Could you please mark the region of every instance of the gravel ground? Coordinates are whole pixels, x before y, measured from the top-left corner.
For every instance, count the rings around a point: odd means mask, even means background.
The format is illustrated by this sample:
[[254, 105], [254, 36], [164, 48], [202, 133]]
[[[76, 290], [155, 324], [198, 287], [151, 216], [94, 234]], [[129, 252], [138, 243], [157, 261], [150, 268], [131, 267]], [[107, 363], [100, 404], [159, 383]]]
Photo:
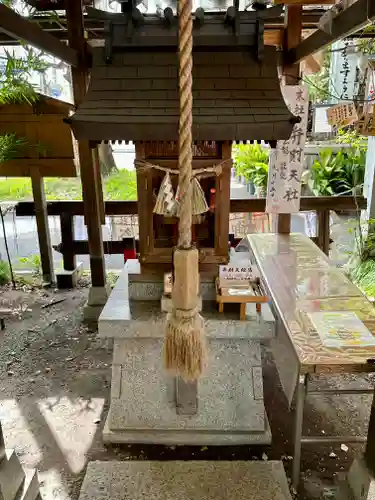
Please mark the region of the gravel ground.
[[[4, 290], [0, 291], [0, 303], [3, 307], [11, 305], [16, 314], [7, 320], [6, 328], [1, 334], [0, 360], [1, 380], [0, 416], [7, 446], [16, 449], [25, 467], [37, 468], [42, 485], [41, 492], [44, 500], [77, 500], [86, 465], [89, 460], [140, 459], [162, 460], [179, 459], [266, 459], [283, 459], [288, 475], [291, 471], [292, 441], [291, 437], [292, 419], [280, 386], [272, 356], [268, 349], [264, 348], [264, 377], [266, 406], [273, 434], [272, 447], [197, 447], [130, 446], [105, 448], [101, 440], [101, 429], [105, 419], [110, 386], [111, 348], [106, 340], [98, 339], [95, 331], [82, 324], [82, 309], [88, 290], [83, 287], [71, 291], [59, 292], [38, 289]], [[305, 433], [312, 435], [365, 433], [371, 397], [362, 396], [347, 398], [330, 397], [309, 398], [305, 412], [306, 424]], [[298, 498], [302, 500], [332, 498], [335, 474], [348, 470], [353, 458], [361, 449], [342, 442], [349, 447], [345, 452], [339, 446], [308, 446], [303, 449], [303, 489]], [[322, 382], [332, 387], [339, 385], [363, 387], [372, 383], [370, 375], [326, 380]], [[65, 300], [54, 305], [49, 304], [60, 299]]]

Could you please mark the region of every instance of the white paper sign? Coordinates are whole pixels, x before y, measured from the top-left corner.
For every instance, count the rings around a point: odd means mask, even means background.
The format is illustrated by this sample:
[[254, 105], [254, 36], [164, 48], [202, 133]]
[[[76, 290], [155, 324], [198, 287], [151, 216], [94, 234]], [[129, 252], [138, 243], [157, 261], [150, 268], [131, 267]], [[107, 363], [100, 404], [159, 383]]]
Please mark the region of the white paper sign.
[[304, 149], [306, 138], [308, 115], [308, 90], [306, 86], [283, 86], [282, 90], [285, 101], [293, 114], [301, 117], [301, 122], [294, 126], [289, 140], [283, 141], [278, 141], [276, 149], [271, 152], [269, 162], [268, 188], [266, 202], [266, 212], [271, 213], [297, 213], [300, 209], [301, 183], [301, 177], [303, 169], [304, 153]]
[[254, 280], [261, 277], [260, 275], [258, 267], [254, 265], [250, 265], [248, 261], [243, 262], [239, 261], [234, 264], [220, 265], [219, 270], [219, 277], [223, 279], [238, 280]]

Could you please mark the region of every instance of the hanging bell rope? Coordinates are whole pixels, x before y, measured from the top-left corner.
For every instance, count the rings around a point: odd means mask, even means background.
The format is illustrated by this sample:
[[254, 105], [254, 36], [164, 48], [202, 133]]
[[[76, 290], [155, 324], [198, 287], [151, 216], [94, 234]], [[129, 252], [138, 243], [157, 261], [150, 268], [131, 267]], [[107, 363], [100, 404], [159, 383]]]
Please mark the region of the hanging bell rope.
[[179, 0], [179, 88], [180, 108], [179, 131], [179, 180], [178, 185], [180, 208], [178, 245], [173, 255], [174, 269], [174, 281], [172, 295], [173, 308], [167, 319], [164, 349], [165, 366], [169, 370], [187, 380], [194, 380], [198, 379], [204, 368], [206, 361], [206, 349], [203, 319], [199, 313], [198, 297], [199, 293], [199, 259], [198, 250], [192, 247], [192, 175], [192, 50], [193, 41], [192, 36], [192, 0]]

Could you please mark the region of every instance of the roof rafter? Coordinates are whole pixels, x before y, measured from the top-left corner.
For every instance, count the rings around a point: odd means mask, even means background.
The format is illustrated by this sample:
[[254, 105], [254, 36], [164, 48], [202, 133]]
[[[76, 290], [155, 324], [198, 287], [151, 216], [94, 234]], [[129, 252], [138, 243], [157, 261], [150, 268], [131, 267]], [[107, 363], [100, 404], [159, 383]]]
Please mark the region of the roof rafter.
[[285, 62], [288, 64], [294, 64], [304, 59], [308, 56], [314, 54], [328, 45], [336, 41], [352, 34], [365, 26], [375, 19], [375, 0], [357, 0], [356, 2], [333, 18], [331, 28], [331, 33], [318, 30], [300, 43], [297, 47], [288, 51], [285, 55]]
[[49, 53], [67, 63], [74, 66], [78, 66], [78, 55], [76, 51], [66, 45], [50, 34], [44, 31], [35, 23], [29, 21], [11, 9], [0, 3], [0, 30], [12, 37], [23, 41]]

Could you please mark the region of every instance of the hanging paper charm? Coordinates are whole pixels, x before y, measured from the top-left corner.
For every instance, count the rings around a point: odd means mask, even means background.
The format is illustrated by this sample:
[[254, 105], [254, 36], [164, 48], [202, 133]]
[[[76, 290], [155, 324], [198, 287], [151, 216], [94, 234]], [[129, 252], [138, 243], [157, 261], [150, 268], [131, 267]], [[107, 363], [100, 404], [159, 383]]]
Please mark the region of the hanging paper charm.
[[165, 215], [170, 216], [174, 215], [176, 202], [174, 196], [173, 189], [169, 173], [167, 172], [161, 184], [153, 212], [159, 215]]

